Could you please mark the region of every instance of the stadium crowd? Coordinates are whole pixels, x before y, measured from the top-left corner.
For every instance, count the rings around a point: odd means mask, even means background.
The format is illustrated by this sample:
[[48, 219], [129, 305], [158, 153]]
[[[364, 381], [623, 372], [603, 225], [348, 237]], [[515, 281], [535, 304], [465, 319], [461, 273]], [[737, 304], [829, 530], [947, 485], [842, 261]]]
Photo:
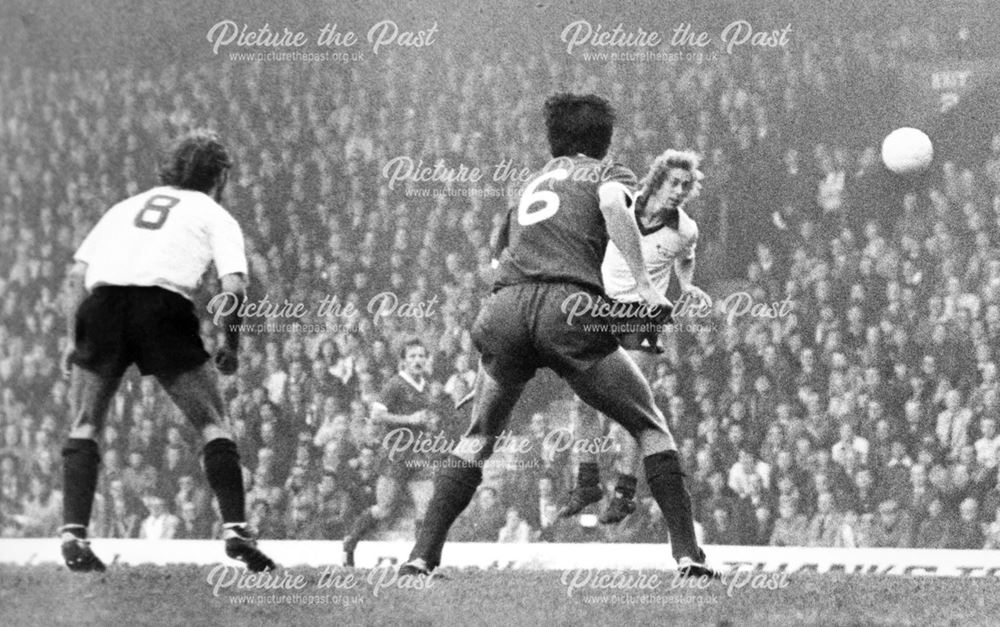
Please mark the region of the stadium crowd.
[[[369, 421], [369, 407], [398, 366], [398, 349], [409, 336], [424, 339], [432, 359], [428, 374], [438, 422], [425, 430], [457, 439], [467, 418], [453, 406], [470, 388], [477, 358], [468, 332], [491, 278], [490, 241], [522, 172], [546, 161], [539, 106], [554, 85], [580, 91], [605, 91], [621, 113], [612, 154], [639, 172], [665, 147], [691, 148], [704, 155], [705, 190], [691, 210], [701, 225], [699, 277], [711, 272], [718, 301], [745, 290], [754, 303], [791, 302], [784, 315], [716, 315], [678, 320], [652, 386], [681, 448], [706, 543], [997, 548], [1000, 543], [1000, 389], [996, 349], [1000, 342], [1000, 135], [991, 160], [972, 170], [936, 165], [932, 184], [894, 201], [870, 193], [877, 163], [875, 132], [896, 114], [880, 104], [905, 38], [883, 42], [863, 38], [835, 46], [815, 42], [790, 50], [756, 51], [705, 62], [571, 64], [558, 50], [488, 59], [447, 50], [441, 57], [380, 58], [378, 75], [361, 63], [334, 67], [294, 63], [217, 63], [186, 72], [179, 67], [57, 72], [0, 64], [0, 385], [0, 536], [52, 536], [60, 522], [60, 449], [67, 431], [69, 388], [59, 369], [67, 321], [61, 303], [62, 279], [75, 247], [110, 204], [155, 184], [156, 158], [168, 139], [195, 125], [216, 128], [230, 147], [236, 163], [225, 203], [243, 225], [251, 268], [251, 301], [273, 303], [272, 311], [248, 319], [238, 375], [222, 381], [246, 472], [250, 523], [266, 538], [340, 539], [359, 512], [374, 502], [374, 483], [386, 462], [383, 427]], [[154, 382], [130, 372], [113, 406], [102, 441], [101, 485], [90, 535], [101, 537], [215, 537], [219, 524], [202, 477], [193, 431]], [[452, 533], [456, 540], [656, 542], [664, 536], [661, 514], [640, 489], [640, 510], [619, 526], [603, 528], [554, 516], [574, 477], [574, 455], [551, 438], [581, 408], [567, 390], [537, 387], [511, 428], [529, 452], [499, 456], [473, 505]], [[208, 276], [198, 304], [209, 348], [220, 338], [206, 304], [218, 285]], [[411, 533], [414, 514], [408, 507], [394, 533]], [[613, 449], [601, 457], [605, 481], [613, 481]], [[277, 311], [285, 302], [305, 305], [302, 318]], [[482, 179], [463, 178], [461, 167], [482, 169]], [[400, 305], [373, 316], [370, 304]], [[322, 316], [318, 308], [327, 296], [336, 307]]]

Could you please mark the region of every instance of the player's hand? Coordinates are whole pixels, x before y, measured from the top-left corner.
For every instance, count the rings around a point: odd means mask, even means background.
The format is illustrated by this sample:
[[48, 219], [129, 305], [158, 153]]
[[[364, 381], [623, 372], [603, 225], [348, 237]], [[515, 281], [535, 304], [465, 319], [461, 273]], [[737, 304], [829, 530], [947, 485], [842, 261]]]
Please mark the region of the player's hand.
[[217, 367], [221, 374], [226, 375], [232, 375], [238, 370], [238, 356], [236, 351], [226, 346], [222, 346], [217, 350], [214, 360]]
[[670, 307], [671, 305], [670, 301], [664, 295], [658, 291], [651, 285], [639, 288], [639, 296], [644, 302], [651, 306], [666, 307]]
[[71, 341], [66, 344], [63, 350], [60, 361], [62, 373], [65, 378], [69, 378], [72, 371], [72, 364], [70, 359], [75, 349], [75, 344]]
[[700, 288], [694, 285], [689, 285], [685, 291], [685, 292], [696, 306], [712, 307], [713, 302], [710, 296]]

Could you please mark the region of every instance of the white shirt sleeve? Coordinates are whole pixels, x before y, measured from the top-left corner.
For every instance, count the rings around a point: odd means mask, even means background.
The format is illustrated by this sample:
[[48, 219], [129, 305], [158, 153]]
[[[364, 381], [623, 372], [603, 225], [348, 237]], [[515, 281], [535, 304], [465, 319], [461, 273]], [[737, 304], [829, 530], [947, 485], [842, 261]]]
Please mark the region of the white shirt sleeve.
[[99, 247], [99, 241], [101, 238], [99, 232], [103, 230], [102, 226], [105, 222], [105, 218], [111, 211], [105, 213], [102, 217], [90, 230], [77, 250], [74, 255], [74, 260], [83, 262], [88, 264], [92, 263], [94, 250]]
[[247, 274], [248, 270], [243, 234], [237, 221], [227, 212], [220, 208], [216, 218], [211, 221], [209, 236], [213, 259], [219, 277], [229, 274], [238, 273]]
[[695, 259], [698, 236], [699, 234], [697, 225], [692, 221], [691, 233], [688, 239], [685, 249], [680, 256], [686, 260]]

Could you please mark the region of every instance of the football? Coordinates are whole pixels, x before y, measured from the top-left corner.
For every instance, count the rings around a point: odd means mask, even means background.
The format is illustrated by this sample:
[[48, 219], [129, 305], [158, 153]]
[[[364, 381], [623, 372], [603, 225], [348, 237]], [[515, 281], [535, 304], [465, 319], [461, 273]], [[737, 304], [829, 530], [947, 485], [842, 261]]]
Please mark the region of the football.
[[881, 151], [882, 160], [888, 169], [898, 174], [909, 174], [921, 171], [931, 163], [933, 156], [933, 146], [929, 137], [921, 130], [910, 127], [902, 127], [887, 135], [882, 144]]

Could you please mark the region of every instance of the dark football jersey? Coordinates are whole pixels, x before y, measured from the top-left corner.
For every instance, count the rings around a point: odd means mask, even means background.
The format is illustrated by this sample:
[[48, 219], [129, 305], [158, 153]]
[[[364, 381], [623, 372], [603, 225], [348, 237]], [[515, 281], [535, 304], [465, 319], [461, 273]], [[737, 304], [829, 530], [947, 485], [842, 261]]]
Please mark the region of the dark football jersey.
[[[571, 282], [603, 294], [601, 267], [608, 241], [607, 229], [599, 204], [598, 189], [604, 182], [617, 181], [631, 188], [637, 184], [634, 172], [622, 165], [578, 155], [552, 159], [522, 187], [508, 218], [505, 235], [506, 247], [500, 255], [496, 287], [536, 282]], [[497, 250], [505, 242], [498, 242]]]
[[429, 382], [425, 379], [423, 389], [419, 390], [397, 373], [387, 381], [382, 391], [380, 400], [390, 414], [407, 415], [430, 407]]

